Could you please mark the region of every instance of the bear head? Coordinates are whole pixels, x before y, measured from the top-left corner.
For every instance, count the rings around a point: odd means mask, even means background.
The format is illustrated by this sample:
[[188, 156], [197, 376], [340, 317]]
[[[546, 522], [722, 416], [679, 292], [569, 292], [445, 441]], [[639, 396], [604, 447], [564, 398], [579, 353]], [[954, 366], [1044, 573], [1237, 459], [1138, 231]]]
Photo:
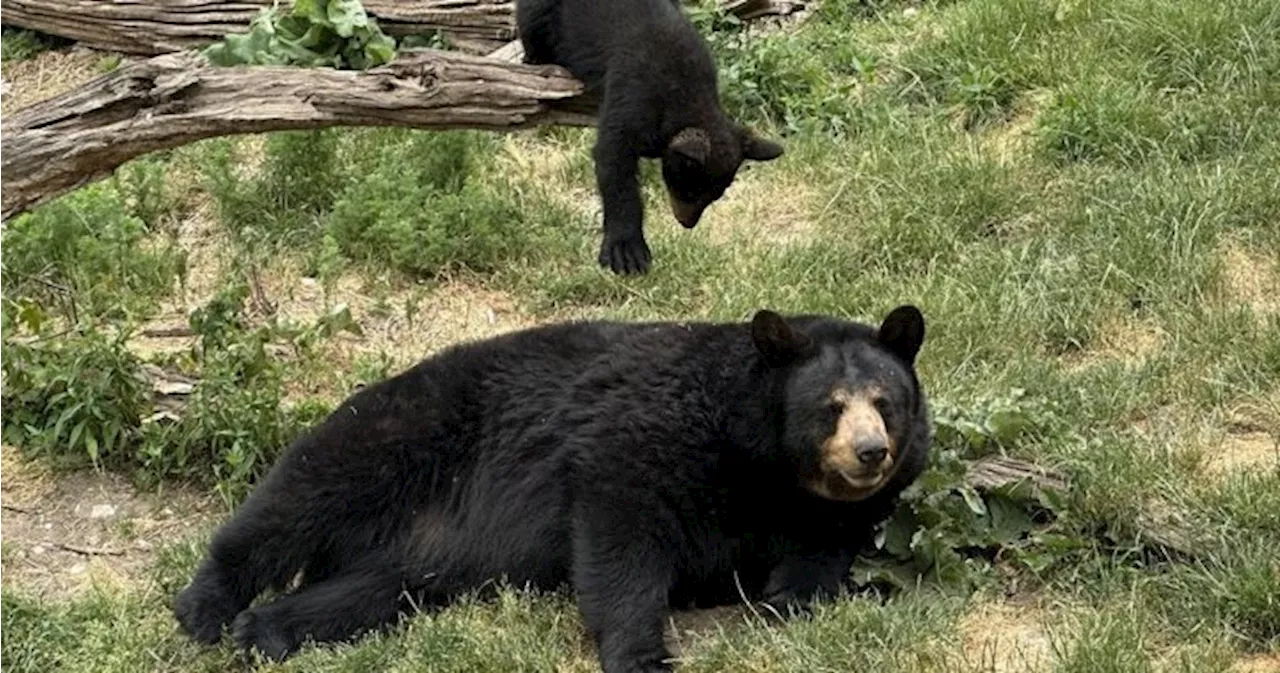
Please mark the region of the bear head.
[[705, 208], [721, 197], [733, 181], [740, 166], [745, 160], [768, 161], [783, 155], [783, 147], [776, 142], [758, 137], [751, 131], [737, 124], [727, 123], [717, 128], [688, 127], [678, 132], [668, 143], [661, 156], [662, 172], [673, 214], [682, 227], [691, 229], [696, 226]]
[[918, 308], [902, 305], [888, 314], [878, 328], [839, 321], [800, 317], [789, 321], [770, 311], [759, 311], [752, 320], [752, 338], [767, 366], [783, 371], [781, 443], [788, 459], [793, 463], [803, 489], [826, 499], [853, 503], [870, 497], [891, 484], [909, 481], [922, 469], [929, 441], [926, 406], [913, 364], [925, 337], [925, 321]]

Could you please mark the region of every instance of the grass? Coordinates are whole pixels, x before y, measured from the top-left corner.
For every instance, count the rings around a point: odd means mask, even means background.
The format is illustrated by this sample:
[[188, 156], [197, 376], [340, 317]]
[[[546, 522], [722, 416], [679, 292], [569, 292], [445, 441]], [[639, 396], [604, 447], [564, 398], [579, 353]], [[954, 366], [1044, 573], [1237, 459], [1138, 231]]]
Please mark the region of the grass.
[[0, 62], [6, 63], [24, 61], [32, 58], [41, 52], [70, 44], [68, 40], [30, 30], [11, 28], [6, 25], [0, 38]]
[[[133, 163], [115, 180], [71, 194], [6, 226], [4, 315], [6, 346], [6, 414], [23, 399], [32, 435], [5, 435], [42, 461], [86, 452], [53, 429], [64, 410], [19, 376], [24, 349], [53, 349], [85, 331], [109, 369], [134, 361], [100, 344], [184, 295], [186, 280], [212, 275], [211, 289], [242, 288], [235, 310], [204, 311], [201, 340], [158, 360], [209, 381], [189, 425], [134, 435], [114, 466], [145, 476], [144, 484], [191, 479], [234, 503], [301, 423], [354, 388], [452, 342], [532, 323], [574, 317], [742, 319], [760, 306], [873, 320], [900, 302], [920, 304], [931, 325], [920, 373], [936, 402], [943, 453], [912, 506], [922, 543], [866, 572], [922, 578], [882, 597], [854, 596], [825, 607], [810, 621], [774, 627], [737, 611], [709, 625], [678, 616], [684, 670], [813, 671], [1273, 671], [1280, 650], [1280, 233], [1280, 84], [1280, 5], [1267, 0], [1207, 3], [1184, 0], [828, 0], [803, 24], [749, 31], [704, 6], [695, 11], [719, 58], [726, 101], [735, 114], [788, 143], [783, 159], [749, 169], [692, 233], [671, 225], [655, 170], [645, 167], [644, 185], [655, 270], [644, 278], [620, 279], [595, 267], [599, 223], [587, 130], [543, 129], [509, 135], [347, 129], [206, 142]], [[3, 664], [16, 670], [224, 670], [234, 659], [229, 647], [198, 648], [177, 635], [165, 605], [196, 563], [204, 529], [163, 541], [151, 572], [127, 585], [68, 595], [43, 595], [13, 579], [5, 582]], [[568, 598], [507, 591], [495, 602], [472, 601], [354, 645], [310, 650], [279, 670], [594, 671], [593, 655]], [[955, 488], [958, 459], [999, 451], [1060, 468], [1072, 481], [1051, 522], [1010, 524], [999, 501], [978, 516]], [[39, 359], [43, 381], [75, 381], [87, 406], [113, 418], [124, 398], [51, 356]], [[1179, 522], [1198, 545], [1192, 555], [1170, 553], [1143, 536], [1151, 516]], [[231, 262], [212, 270], [178, 263], [206, 240], [225, 241]], [[23, 541], [6, 539], [5, 570], [15, 568]], [[217, 238], [189, 238], [197, 224]]]

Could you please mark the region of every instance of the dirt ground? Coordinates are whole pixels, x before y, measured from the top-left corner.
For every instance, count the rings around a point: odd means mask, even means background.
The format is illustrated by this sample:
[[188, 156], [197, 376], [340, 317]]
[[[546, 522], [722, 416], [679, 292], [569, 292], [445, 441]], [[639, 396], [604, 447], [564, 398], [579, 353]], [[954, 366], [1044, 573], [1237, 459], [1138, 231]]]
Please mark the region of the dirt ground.
[[3, 552], [0, 556], [0, 582], [46, 596], [72, 595], [96, 583], [128, 584], [149, 570], [159, 545], [205, 530], [224, 512], [222, 504], [212, 496], [169, 486], [162, 492], [142, 493], [120, 475], [89, 471], [58, 475], [36, 464], [24, 461], [13, 447], [0, 445], [0, 506], [3, 510], [0, 526]]

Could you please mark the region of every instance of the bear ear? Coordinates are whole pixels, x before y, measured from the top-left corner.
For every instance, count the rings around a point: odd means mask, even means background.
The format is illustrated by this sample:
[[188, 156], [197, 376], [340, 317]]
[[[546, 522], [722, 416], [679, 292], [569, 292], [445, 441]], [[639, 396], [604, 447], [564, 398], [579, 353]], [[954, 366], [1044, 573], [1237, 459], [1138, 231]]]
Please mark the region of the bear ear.
[[687, 127], [676, 134], [671, 140], [668, 146], [669, 150], [685, 157], [700, 164], [705, 164], [710, 151], [710, 137], [706, 131], [697, 127]]
[[741, 134], [743, 155], [745, 159], [757, 161], [767, 161], [775, 159], [785, 153], [782, 145], [774, 141], [759, 137], [749, 129], [741, 128]]
[[925, 337], [925, 320], [919, 309], [910, 305], [904, 305], [896, 308], [886, 316], [876, 333], [876, 340], [908, 364], [913, 364]]
[[760, 310], [753, 317], [751, 327], [752, 336], [755, 346], [769, 366], [776, 367], [788, 365], [800, 358], [810, 349], [811, 343], [807, 335], [792, 329], [779, 314], [768, 310]]

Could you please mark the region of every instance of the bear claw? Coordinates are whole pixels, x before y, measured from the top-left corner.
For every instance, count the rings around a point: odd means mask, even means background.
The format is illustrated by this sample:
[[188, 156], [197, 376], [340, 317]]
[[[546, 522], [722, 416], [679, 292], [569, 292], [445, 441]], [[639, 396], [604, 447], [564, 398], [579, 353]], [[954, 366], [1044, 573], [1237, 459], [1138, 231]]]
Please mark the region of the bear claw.
[[598, 259], [600, 265], [611, 269], [614, 273], [622, 275], [635, 274], [644, 274], [649, 270], [651, 259], [651, 252], [643, 238], [632, 238], [611, 240], [607, 238], [603, 244]]
[[235, 617], [235, 610], [223, 604], [212, 596], [203, 596], [191, 588], [179, 595], [173, 605], [172, 611], [181, 628], [194, 641], [208, 645], [216, 644], [222, 638], [222, 628]]
[[271, 620], [264, 618], [254, 610], [246, 610], [235, 619], [232, 629], [234, 639], [238, 647], [246, 653], [255, 651], [270, 661], [282, 661], [295, 649], [290, 639], [283, 633], [272, 625]]

